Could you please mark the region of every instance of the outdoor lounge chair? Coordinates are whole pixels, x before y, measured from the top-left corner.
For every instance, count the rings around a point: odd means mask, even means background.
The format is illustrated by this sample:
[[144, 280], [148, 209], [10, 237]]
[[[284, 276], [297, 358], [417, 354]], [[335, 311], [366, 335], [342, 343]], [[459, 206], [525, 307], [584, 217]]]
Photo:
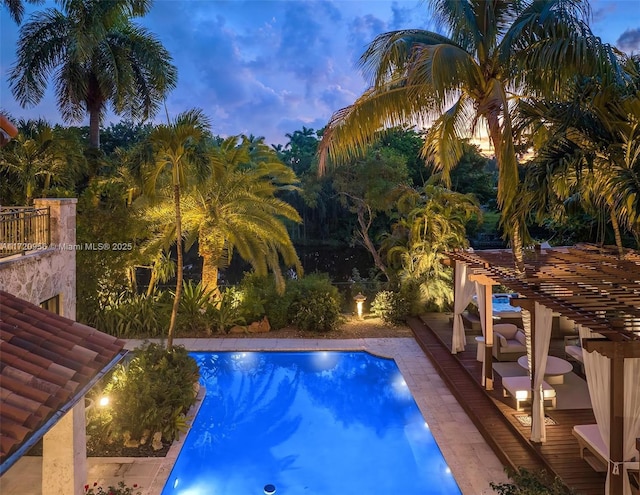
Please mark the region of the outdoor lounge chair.
[[[503, 377], [502, 379], [503, 393], [504, 397], [513, 396], [516, 401], [516, 411], [522, 411], [522, 402], [530, 401], [532, 397], [531, 384], [531, 379], [527, 376], [515, 376], [511, 377]], [[556, 407], [556, 392], [554, 388], [543, 380], [543, 395], [545, 401], [550, 401], [552, 409]]]
[[524, 331], [513, 324], [509, 323], [493, 324], [494, 335], [493, 356], [499, 361], [515, 361], [520, 357], [526, 354], [526, 339]]
[[584, 375], [584, 364], [583, 349], [580, 343], [580, 338], [577, 336], [564, 336], [565, 346], [564, 348], [565, 352], [565, 356], [566, 360], [575, 362], [579, 364], [581, 370]]
[[580, 450], [580, 457], [586, 461], [596, 472], [607, 472], [608, 458], [607, 449], [601, 435], [597, 424], [590, 424], [588, 425], [574, 425], [572, 433], [578, 442]]
[[[580, 449], [580, 455], [596, 472], [607, 472], [608, 468], [608, 458], [607, 449], [597, 424], [591, 424], [587, 425], [574, 425], [572, 432], [578, 442]], [[633, 487], [638, 486], [638, 472], [640, 468], [640, 462], [633, 461], [625, 463], [629, 478]]]

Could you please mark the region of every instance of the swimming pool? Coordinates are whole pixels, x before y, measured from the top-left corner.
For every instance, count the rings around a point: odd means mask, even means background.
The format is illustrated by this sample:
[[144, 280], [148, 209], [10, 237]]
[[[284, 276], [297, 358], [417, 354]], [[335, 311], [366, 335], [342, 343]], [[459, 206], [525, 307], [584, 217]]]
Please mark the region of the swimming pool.
[[201, 368], [201, 382], [206, 388], [206, 396], [162, 493], [166, 495], [262, 495], [268, 485], [274, 485], [277, 495], [350, 495], [370, 493], [390, 493], [406, 495], [431, 494], [453, 495], [461, 493], [395, 362], [363, 352], [333, 352], [236, 352], [192, 353]]
[[[517, 294], [496, 293], [492, 295], [492, 308], [494, 317], [511, 318], [521, 318], [521, 308], [510, 304], [510, 299], [517, 296]], [[477, 296], [473, 296], [473, 302], [477, 307]]]

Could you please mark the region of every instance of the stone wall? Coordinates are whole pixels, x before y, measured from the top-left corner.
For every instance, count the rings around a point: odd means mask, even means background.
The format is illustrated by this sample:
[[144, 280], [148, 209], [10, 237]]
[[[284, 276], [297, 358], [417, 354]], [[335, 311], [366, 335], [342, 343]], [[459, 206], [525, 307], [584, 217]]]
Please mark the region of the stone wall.
[[36, 199], [33, 205], [37, 208], [49, 207], [50, 214], [51, 243], [49, 248], [22, 255], [0, 259], [0, 289], [35, 304], [39, 304], [58, 295], [60, 299], [60, 313], [67, 318], [75, 319], [76, 313], [76, 208], [77, 198], [57, 198], [55, 199]]

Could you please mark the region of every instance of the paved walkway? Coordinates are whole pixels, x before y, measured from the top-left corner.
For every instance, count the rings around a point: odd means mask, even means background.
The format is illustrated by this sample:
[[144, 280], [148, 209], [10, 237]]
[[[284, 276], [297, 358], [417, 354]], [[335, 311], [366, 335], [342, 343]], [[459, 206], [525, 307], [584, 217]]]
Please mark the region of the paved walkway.
[[[433, 366], [413, 338], [387, 338], [353, 339], [348, 340], [215, 338], [211, 339], [176, 339], [175, 343], [194, 351], [252, 351], [275, 350], [365, 350], [374, 354], [395, 359], [463, 494], [468, 495], [488, 495], [494, 493], [488, 483], [506, 481], [502, 465], [442, 380]], [[137, 484], [143, 495], [159, 495], [168, 477], [175, 458], [179, 452], [180, 444], [175, 444], [166, 458], [155, 459], [127, 458], [89, 458], [88, 482], [91, 486], [95, 481], [103, 486], [123, 480], [130, 486]], [[40, 480], [40, 458], [24, 457], [0, 479], [0, 492], [15, 495], [41, 495]], [[127, 348], [132, 349], [140, 345], [143, 341], [129, 341]]]

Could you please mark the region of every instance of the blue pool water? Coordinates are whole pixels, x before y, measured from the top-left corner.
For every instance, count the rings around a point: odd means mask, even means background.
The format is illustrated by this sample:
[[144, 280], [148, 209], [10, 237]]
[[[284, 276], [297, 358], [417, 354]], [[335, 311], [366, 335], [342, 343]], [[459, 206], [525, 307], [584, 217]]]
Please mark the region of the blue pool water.
[[380, 494], [419, 495], [435, 494], [450, 495], [461, 493], [395, 362], [361, 352], [220, 352], [192, 354], [200, 366], [202, 384], [206, 389], [206, 396], [162, 493], [168, 495], [263, 495], [266, 484], [274, 485], [277, 495], [351, 495]]
[[[507, 315], [511, 315], [520, 316], [516, 314], [521, 311], [521, 308], [516, 306], [511, 306], [510, 299], [517, 296], [517, 294], [505, 294], [499, 293], [492, 295], [492, 307], [494, 316]], [[473, 302], [477, 307], [477, 296], [473, 296]]]

